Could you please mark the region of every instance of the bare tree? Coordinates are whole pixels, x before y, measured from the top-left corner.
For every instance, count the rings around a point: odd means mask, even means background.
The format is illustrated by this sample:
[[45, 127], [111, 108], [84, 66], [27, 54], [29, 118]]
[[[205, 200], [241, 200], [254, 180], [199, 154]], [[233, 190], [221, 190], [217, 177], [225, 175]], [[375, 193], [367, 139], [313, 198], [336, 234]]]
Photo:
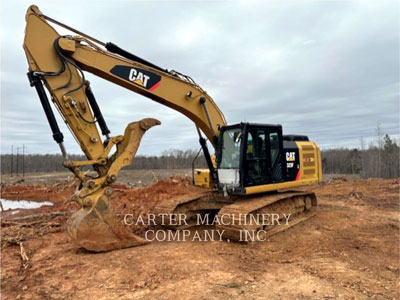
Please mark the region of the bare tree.
[[364, 178], [365, 176], [365, 161], [364, 163], [365, 157], [365, 153], [364, 155], [365, 149], [365, 142], [362, 136], [360, 138], [361, 154], [361, 171], [360, 176]]
[[383, 134], [382, 129], [379, 122], [378, 120], [376, 130], [376, 134], [378, 149], [378, 164], [377, 173], [377, 177], [381, 177], [381, 153], [383, 146]]

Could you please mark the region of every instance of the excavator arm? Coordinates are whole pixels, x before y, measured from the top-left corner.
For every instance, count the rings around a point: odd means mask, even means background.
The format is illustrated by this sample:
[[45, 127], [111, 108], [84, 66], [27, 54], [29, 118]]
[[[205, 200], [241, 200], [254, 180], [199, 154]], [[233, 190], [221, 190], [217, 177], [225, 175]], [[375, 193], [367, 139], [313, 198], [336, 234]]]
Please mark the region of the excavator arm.
[[[215, 139], [219, 134], [219, 128], [227, 124], [223, 114], [209, 95], [189, 77], [175, 71], [164, 70], [126, 51], [111, 43], [104, 43], [88, 36], [60, 36], [46, 20], [54, 20], [43, 15], [36, 6], [31, 6], [27, 12], [26, 19], [27, 23], [24, 44], [30, 70], [46, 77], [47, 86], [61, 112], [65, 117], [65, 112], [60, 103], [68, 102], [67, 98], [73, 95], [77, 98], [86, 98], [84, 93], [86, 83], [82, 81], [82, 74], [81, 69], [92, 73], [116, 84], [122, 86], [162, 104], [179, 111], [193, 121], [204, 133], [215, 147]], [[59, 71], [65, 61], [71, 70], [73, 79], [67, 70], [55, 76], [45, 74]], [[84, 151], [87, 152], [87, 147], [80, 141]], [[70, 89], [81, 87], [72, 93]], [[68, 86], [60, 88], [68, 82]], [[111, 53], [111, 51], [123, 54]]]
[[[211, 173], [215, 174], [202, 132], [215, 148], [221, 127], [226, 125], [225, 118], [210, 96], [189, 77], [175, 71], [167, 71], [123, 50], [112, 43], [106, 44], [46, 16], [42, 14], [36, 6], [32, 6], [27, 9], [24, 47], [29, 67], [28, 75], [30, 82], [36, 89], [53, 133], [53, 137], [60, 146], [64, 159], [64, 166], [68, 168], [79, 178], [81, 182], [72, 198], [81, 205], [81, 209], [72, 215], [68, 222], [68, 231], [76, 243], [91, 251], [106, 251], [144, 244], [146, 241], [130, 233], [116, 220], [114, 211], [110, 204], [112, 189], [109, 185], [115, 181], [120, 169], [132, 162], [144, 133], [153, 126], [161, 123], [157, 120], [149, 118], [129, 124], [126, 128], [124, 135], [110, 136], [110, 132], [99, 108], [89, 83], [85, 78], [85, 70], [178, 111], [185, 115], [195, 123]], [[86, 156], [87, 161], [69, 161], [63, 142], [63, 136], [60, 131], [47, 97], [44, 87], [46, 87], [53, 102]], [[79, 34], [78, 36], [59, 35], [49, 22], [59, 25]], [[81, 166], [92, 166], [97, 174], [83, 173]], [[98, 130], [98, 126], [105, 137], [103, 141]], [[115, 145], [116, 151], [110, 154]]]

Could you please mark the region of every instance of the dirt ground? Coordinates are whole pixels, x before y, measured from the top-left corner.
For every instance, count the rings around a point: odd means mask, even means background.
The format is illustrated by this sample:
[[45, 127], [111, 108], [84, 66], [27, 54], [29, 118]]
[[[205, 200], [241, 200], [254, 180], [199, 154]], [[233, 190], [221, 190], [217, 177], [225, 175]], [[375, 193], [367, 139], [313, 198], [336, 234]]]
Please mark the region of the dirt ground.
[[[1, 254], [1, 295], [3, 299], [399, 299], [399, 180], [330, 178], [319, 185], [311, 188], [317, 195], [319, 206], [316, 216], [288, 230], [273, 236], [268, 241], [246, 244], [227, 242], [153, 242], [144, 246], [97, 254], [87, 252], [72, 243], [65, 229], [66, 219], [79, 207], [68, 200], [75, 188], [74, 181], [63, 175], [56, 180], [28, 179], [17, 184], [10, 179], [2, 184], [1, 198], [43, 201], [51, 201], [55, 205], [27, 211], [21, 210], [13, 215], [11, 211], [2, 211]], [[122, 180], [113, 186], [115, 191], [113, 204], [118, 214], [150, 212], [160, 200], [197, 191], [189, 177], [164, 177], [153, 171], [144, 182], [128, 170]], [[188, 172], [173, 175], [186, 176]], [[145, 183], [153, 184], [143, 187]]]

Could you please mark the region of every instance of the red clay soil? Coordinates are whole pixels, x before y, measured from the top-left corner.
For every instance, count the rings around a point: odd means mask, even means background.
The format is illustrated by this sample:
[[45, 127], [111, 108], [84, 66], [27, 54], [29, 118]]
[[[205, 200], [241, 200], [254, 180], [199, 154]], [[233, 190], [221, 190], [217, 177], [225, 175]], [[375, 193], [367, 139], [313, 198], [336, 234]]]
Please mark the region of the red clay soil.
[[[193, 186], [189, 177], [184, 178], [172, 177], [167, 180], [161, 180], [152, 185], [140, 188], [132, 189], [123, 184], [115, 184], [111, 185], [114, 191], [111, 202], [118, 215], [129, 213], [145, 215], [153, 211], [154, 206], [162, 200], [198, 191], [199, 189]], [[19, 213], [11, 215], [14, 217], [20, 217], [26, 215], [43, 213], [55, 211], [62, 211], [78, 209], [78, 204], [70, 201], [70, 197], [74, 193], [76, 186], [76, 181], [72, 181], [65, 183], [61, 183], [50, 185], [2, 185], [1, 198], [13, 200], [25, 200], [41, 202], [48, 201], [52, 202], [54, 206], [45, 206], [37, 209], [33, 209], [26, 210], [20, 208]], [[10, 212], [4, 212], [3, 217], [11, 216]]]
[[163, 200], [182, 195], [198, 192], [199, 188], [193, 186], [190, 178], [178, 178], [172, 177], [168, 180], [162, 180], [152, 185], [142, 188], [134, 189], [130, 189], [121, 184], [113, 184], [114, 193], [112, 197], [112, 204], [118, 213], [124, 214], [127, 213], [143, 214], [144, 215], [153, 211], [154, 206], [158, 203]]
[[[25, 211], [12, 215], [7, 211], [2, 213], [2, 266], [1, 281], [2, 299], [397, 299], [399, 295], [399, 181], [378, 179], [362, 180], [337, 179], [312, 188], [317, 195], [319, 206], [316, 216], [284, 232], [271, 237], [268, 241], [245, 244], [222, 242], [154, 242], [144, 246], [97, 254], [90, 253], [73, 244], [65, 231], [65, 221], [78, 206], [68, 200], [74, 189], [73, 183], [64, 183], [53, 186], [35, 185], [2, 186], [1, 198], [43, 201], [52, 201], [54, 206]], [[115, 191], [112, 202], [118, 214], [151, 212], [155, 205], [163, 199], [196, 191], [189, 179], [172, 178], [144, 188], [131, 189], [121, 184], [113, 185]], [[44, 215], [40, 218], [21, 220], [21, 216], [66, 211], [65, 215]]]

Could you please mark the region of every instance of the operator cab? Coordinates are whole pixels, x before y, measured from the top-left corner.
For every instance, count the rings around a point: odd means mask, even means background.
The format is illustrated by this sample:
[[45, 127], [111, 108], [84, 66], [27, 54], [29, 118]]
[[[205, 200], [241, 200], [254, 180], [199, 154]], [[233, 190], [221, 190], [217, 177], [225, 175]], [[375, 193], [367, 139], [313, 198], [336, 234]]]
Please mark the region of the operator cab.
[[283, 146], [282, 125], [280, 125], [241, 123], [221, 128], [221, 133], [219, 137], [219, 145], [217, 154], [218, 188], [230, 194], [244, 194], [247, 187], [276, 183], [287, 181], [287, 173], [285, 157]]

